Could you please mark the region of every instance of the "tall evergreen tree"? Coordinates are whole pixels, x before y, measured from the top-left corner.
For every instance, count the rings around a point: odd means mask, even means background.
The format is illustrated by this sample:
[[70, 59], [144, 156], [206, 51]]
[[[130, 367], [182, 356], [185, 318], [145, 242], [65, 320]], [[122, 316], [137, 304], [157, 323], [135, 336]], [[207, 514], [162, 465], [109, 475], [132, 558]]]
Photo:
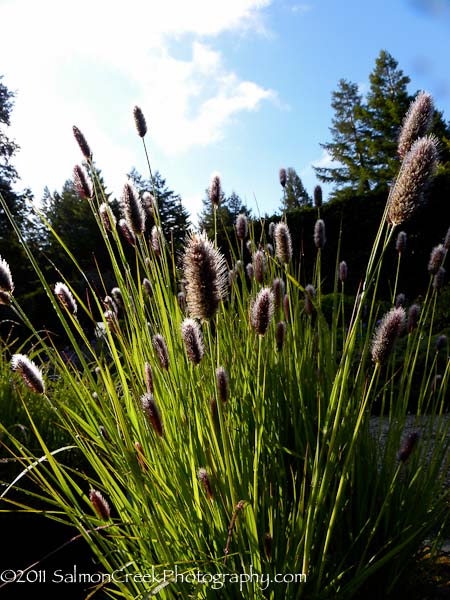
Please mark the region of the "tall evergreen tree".
[[370, 187], [369, 181], [371, 165], [367, 144], [368, 132], [362, 98], [357, 85], [345, 79], [340, 79], [338, 89], [332, 93], [332, 101], [331, 105], [334, 111], [334, 115], [330, 129], [332, 142], [320, 144], [326, 151], [332, 159], [334, 164], [330, 167], [314, 167], [319, 180], [326, 183], [335, 183], [336, 190], [353, 189], [359, 192], [367, 191]]
[[[221, 235], [221, 233], [230, 235], [239, 214], [244, 214], [249, 218], [251, 215], [251, 210], [243, 202], [239, 195], [233, 190], [228, 198], [222, 191], [222, 198], [219, 205], [216, 209], [216, 214], [218, 233], [218, 241], [222, 238], [226, 239], [226, 235]], [[208, 190], [205, 190], [205, 196], [202, 202], [203, 208], [199, 215], [199, 229], [204, 230], [212, 239], [214, 236], [214, 208], [211, 203], [209, 196]]]
[[284, 192], [282, 200], [281, 209], [283, 211], [289, 211], [306, 206], [310, 206], [312, 204], [312, 200], [304, 186], [302, 181], [295, 169], [290, 167], [286, 172], [286, 182], [284, 188]]

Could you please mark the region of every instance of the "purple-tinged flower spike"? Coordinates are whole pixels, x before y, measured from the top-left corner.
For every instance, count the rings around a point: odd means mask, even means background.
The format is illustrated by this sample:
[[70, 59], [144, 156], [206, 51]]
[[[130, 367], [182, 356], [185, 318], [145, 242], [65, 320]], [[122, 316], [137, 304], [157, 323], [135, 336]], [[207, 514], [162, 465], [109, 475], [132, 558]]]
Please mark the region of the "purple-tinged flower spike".
[[158, 357], [160, 364], [163, 369], [168, 370], [169, 366], [169, 357], [167, 345], [165, 340], [163, 336], [159, 334], [154, 335], [152, 340], [154, 348]]
[[430, 255], [428, 266], [428, 270], [430, 274], [436, 274], [441, 266], [445, 256], [446, 252], [444, 247], [441, 243], [438, 246], [434, 247]]
[[419, 438], [419, 434], [417, 432], [413, 432], [408, 435], [404, 444], [401, 448], [398, 454], [398, 460], [404, 463], [408, 460]]
[[130, 245], [134, 247], [136, 246], [136, 237], [134, 233], [130, 228], [126, 220], [122, 218], [122, 219], [119, 220], [118, 226], [123, 236]]
[[445, 249], [448, 250], [450, 249], [450, 228], [449, 228], [446, 233], [446, 235], [444, 239], [444, 243], [443, 244]]
[[446, 273], [446, 271], [443, 267], [439, 267], [438, 271], [436, 273], [433, 278], [433, 284], [432, 282], [433, 289], [437, 291], [439, 290], [443, 287]]
[[407, 325], [407, 329], [408, 333], [410, 333], [416, 329], [418, 323], [420, 311], [420, 307], [418, 304], [415, 304], [411, 305], [408, 311]]
[[263, 283], [266, 270], [267, 266], [266, 262], [266, 258], [264, 254], [261, 250], [257, 250], [253, 256], [253, 263], [254, 275], [257, 282], [261, 284]]
[[287, 264], [291, 261], [292, 257], [292, 242], [290, 232], [288, 227], [286, 223], [280, 221], [275, 227], [274, 233], [276, 257], [279, 259], [282, 264]]
[[402, 231], [400, 231], [397, 236], [396, 243], [396, 249], [399, 255], [403, 254], [405, 252], [406, 248], [407, 240], [407, 236], [406, 232]]
[[411, 148], [412, 144], [419, 138], [425, 136], [431, 129], [434, 113], [433, 99], [430, 94], [422, 91], [418, 93], [415, 99], [411, 104], [405, 116], [402, 127], [400, 131], [398, 143], [398, 154], [402, 160]]
[[277, 351], [281, 351], [283, 347], [285, 339], [287, 327], [286, 323], [283, 321], [279, 321], [276, 326], [275, 339], [276, 339]]
[[211, 180], [210, 186], [208, 190], [209, 198], [214, 208], [218, 208], [220, 204], [222, 197], [222, 192], [221, 179], [219, 173], [213, 173]]
[[54, 291], [56, 297], [63, 308], [67, 310], [71, 315], [76, 315], [77, 311], [77, 305], [74, 297], [69, 289], [66, 284], [59, 282], [55, 284]]
[[162, 231], [160, 227], [156, 225], [152, 227], [151, 234], [151, 245], [154, 251], [157, 256], [161, 256], [162, 249], [164, 240]]
[[14, 290], [14, 286], [12, 278], [11, 271], [9, 265], [6, 260], [0, 257], [0, 290], [8, 294], [12, 294]]
[[238, 239], [242, 241], [245, 240], [248, 234], [248, 225], [247, 216], [244, 214], [239, 214], [236, 220], [236, 234]]
[[246, 266], [246, 272], [247, 276], [250, 281], [254, 278], [255, 273], [254, 272], [254, 268], [252, 263], [248, 263]]
[[153, 374], [152, 369], [150, 363], [146, 362], [144, 366], [145, 380], [147, 392], [150, 394], [154, 394]]
[[153, 295], [153, 289], [150, 281], [146, 278], [144, 278], [142, 282], [142, 285], [143, 289], [148, 297], [152, 297]]
[[138, 135], [142, 138], [146, 136], [147, 130], [147, 126], [145, 118], [141, 109], [136, 105], [133, 110], [133, 114], [136, 128]]
[[373, 362], [381, 364], [385, 361], [392, 349], [397, 338], [401, 335], [405, 321], [405, 311], [403, 307], [398, 307], [390, 310], [383, 318], [375, 333], [372, 343], [371, 353]]
[[198, 478], [204, 489], [208, 500], [212, 500], [213, 498], [213, 493], [209, 477], [207, 472], [205, 468], [200, 468], [198, 471]]
[[251, 307], [251, 322], [257, 334], [263, 336], [267, 332], [273, 316], [274, 310], [274, 298], [272, 290], [266, 286], [265, 288], [261, 289]]
[[116, 218], [111, 209], [106, 202], [102, 202], [99, 207], [99, 213], [104, 226], [105, 230], [109, 232], [112, 228], [116, 226]]
[[92, 157], [92, 153], [90, 148], [83, 134], [78, 127], [74, 126], [72, 128], [73, 134], [85, 159], [88, 161], [90, 161]]
[[135, 235], [142, 235], [145, 231], [145, 213], [141, 203], [133, 186], [129, 181], [124, 185], [121, 200], [121, 204], [124, 215], [128, 225]]
[[220, 302], [225, 296], [227, 292], [227, 266], [224, 257], [208, 238], [205, 232], [201, 234], [194, 233], [188, 238], [182, 261], [184, 271], [183, 275], [186, 282], [186, 300], [190, 316], [202, 322], [212, 319], [217, 312]]
[[199, 364], [205, 352], [202, 333], [198, 324], [194, 319], [188, 318], [181, 323], [181, 333], [187, 355], [190, 361], [195, 365]]
[[323, 249], [326, 242], [325, 222], [321, 219], [318, 219], [315, 224], [314, 231], [314, 240], [315, 246], [319, 249]]
[[274, 222], [270, 222], [269, 225], [268, 230], [268, 234], [271, 239], [275, 238], [274, 237], [275, 228], [276, 224]]
[[280, 184], [283, 188], [283, 190], [286, 186], [287, 180], [287, 173], [285, 168], [280, 168], [279, 173], [279, 178]]
[[313, 285], [309, 284], [305, 287], [304, 297], [305, 309], [306, 314], [311, 315], [312, 315], [314, 311], [314, 307], [313, 300], [315, 299], [316, 295], [316, 291]]
[[284, 295], [283, 304], [283, 309], [286, 322], [288, 322], [290, 317], [290, 305], [288, 293]]
[[73, 170], [73, 178], [74, 184], [80, 196], [84, 199], [90, 199], [93, 195], [93, 191], [91, 183], [88, 175], [85, 169], [81, 165], [76, 165]]
[[405, 157], [402, 166], [391, 193], [387, 213], [387, 221], [394, 225], [398, 225], [402, 223], [411, 216], [422, 201], [424, 193], [437, 166], [438, 154], [438, 142], [435, 136], [430, 135], [420, 138], [414, 142], [411, 148]]
[[396, 298], [395, 301], [395, 306], [396, 308], [401, 307], [399, 306], [405, 307], [406, 303], [406, 297], [404, 293], [399, 293]]
[[274, 305], [277, 310], [281, 305], [284, 297], [285, 289], [285, 285], [283, 280], [279, 278], [274, 278], [272, 285], [272, 289], [274, 296]]
[[323, 196], [322, 189], [320, 185], [316, 185], [313, 192], [314, 204], [316, 208], [320, 208], [322, 205], [323, 200]]
[[20, 354], [14, 354], [11, 360], [11, 366], [12, 370], [18, 373], [29, 388], [36, 393], [41, 394], [45, 394], [45, 386], [42, 374], [40, 370], [33, 361], [29, 359], [26, 355]]
[[348, 267], [346, 262], [345, 261], [341, 261], [339, 265], [339, 279], [342, 284], [346, 281], [348, 274]]
[[146, 415], [150, 421], [154, 429], [158, 436], [162, 437], [164, 433], [164, 428], [161, 415], [153, 394], [149, 393], [145, 393], [141, 398], [141, 405]]
[[110, 519], [110, 508], [108, 503], [103, 496], [98, 490], [91, 489], [89, 493], [89, 498], [92, 505], [96, 514], [101, 520], [106, 521]]
[[154, 197], [151, 193], [147, 191], [142, 196], [142, 206], [146, 216], [149, 219], [154, 219], [156, 212], [156, 201]]
[[447, 346], [447, 336], [443, 335], [441, 335], [437, 338], [436, 343], [436, 352], [439, 352]]
[[229, 382], [228, 375], [224, 367], [222, 365], [216, 369], [216, 381], [218, 396], [222, 403], [226, 403], [228, 399], [229, 395]]

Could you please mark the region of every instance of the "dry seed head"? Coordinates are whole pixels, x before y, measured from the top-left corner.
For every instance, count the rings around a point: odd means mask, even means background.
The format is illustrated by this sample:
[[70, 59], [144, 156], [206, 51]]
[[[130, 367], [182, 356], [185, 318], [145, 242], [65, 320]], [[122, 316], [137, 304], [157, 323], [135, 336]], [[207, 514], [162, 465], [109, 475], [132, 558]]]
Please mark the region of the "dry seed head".
[[416, 304], [412, 304], [414, 305], [411, 305], [408, 311], [407, 325], [407, 329], [408, 333], [410, 333], [417, 327], [420, 311], [420, 306]]
[[111, 296], [107, 295], [104, 299], [104, 303], [107, 308], [117, 316], [118, 314], [118, 309], [117, 305]]
[[105, 521], [109, 520], [110, 516], [110, 508], [108, 503], [100, 492], [92, 488], [89, 493], [89, 498], [94, 509], [96, 513], [99, 518]]
[[248, 223], [247, 218], [245, 214], [239, 214], [236, 220], [236, 233], [237, 237], [239, 240], [243, 240], [247, 237], [248, 231]]
[[92, 157], [92, 153], [90, 148], [84, 136], [77, 126], [73, 126], [72, 131], [73, 129], [73, 134], [85, 159], [89, 162]]
[[434, 247], [430, 255], [428, 266], [428, 270], [430, 274], [436, 274], [441, 266], [443, 261], [445, 257], [446, 252], [444, 246], [440, 244]]
[[407, 239], [407, 235], [405, 231], [400, 231], [397, 236], [396, 243], [396, 249], [398, 253], [399, 254], [403, 254], [406, 248]]
[[261, 284], [264, 280], [264, 276], [266, 271], [267, 266], [266, 262], [266, 258], [263, 251], [257, 250], [253, 255], [253, 263], [254, 275], [257, 282]]
[[151, 366], [147, 361], [144, 366], [145, 380], [147, 392], [152, 395], [154, 392], [153, 378], [153, 374]]
[[405, 116], [402, 127], [400, 131], [398, 143], [398, 153], [401, 159], [403, 159], [415, 141], [429, 132], [432, 124], [434, 113], [433, 99], [430, 94], [422, 91], [418, 93], [415, 99], [411, 104]]
[[141, 109], [136, 105], [133, 110], [133, 114], [136, 128], [138, 134], [142, 139], [146, 135], [147, 131], [147, 127], [145, 118]]
[[424, 193], [436, 168], [438, 157], [438, 142], [435, 136], [431, 135], [422, 137], [415, 141], [403, 161], [400, 171], [390, 195], [387, 217], [388, 222], [394, 225], [400, 224], [410, 217], [422, 201]]
[[206, 232], [200, 234], [194, 233], [188, 238], [182, 261], [184, 278], [186, 282], [186, 300], [190, 316], [201, 321], [210, 320], [216, 313], [220, 302], [225, 296], [227, 292], [227, 268], [224, 256], [220, 252], [207, 237]]
[[161, 437], [162, 437], [164, 433], [164, 429], [162, 420], [160, 412], [155, 400], [154, 396], [150, 393], [145, 393], [141, 398], [141, 405], [146, 415], [150, 421], [156, 433]]
[[432, 286], [433, 284], [433, 289], [438, 290], [442, 288], [444, 283], [446, 272], [446, 271], [443, 267], [439, 267], [439, 269], [438, 270], [434, 276]]
[[288, 227], [286, 223], [280, 221], [275, 227], [274, 234], [276, 255], [282, 264], [288, 264], [292, 258], [292, 242], [290, 232]]
[[122, 218], [119, 221], [118, 226], [123, 236], [131, 246], [136, 246], [136, 238], [134, 233], [130, 228], [126, 220]]
[[254, 277], [254, 268], [252, 263], [248, 263], [246, 266], [246, 273], [249, 280], [252, 280]]
[[208, 499], [211, 500], [213, 499], [213, 494], [212, 489], [208, 475], [208, 474], [205, 468], [202, 468], [198, 469], [198, 478], [201, 483], [202, 484], [205, 491]]
[[229, 384], [228, 375], [224, 367], [222, 365], [216, 369], [216, 382], [218, 394], [219, 399], [224, 403], [227, 402], [229, 395]]
[[11, 365], [12, 370], [18, 373], [29, 388], [33, 391], [39, 394], [45, 394], [45, 386], [41, 371], [32, 360], [29, 359], [26, 355], [20, 354], [16, 354], [12, 356]]
[[111, 289], [111, 295], [113, 299], [117, 306], [123, 309], [124, 307], [123, 295], [119, 287], [115, 287]]
[[289, 298], [288, 294], [285, 294], [283, 301], [283, 307], [285, 319], [287, 321], [289, 321], [290, 311]]
[[257, 334], [263, 336], [267, 332], [274, 313], [274, 296], [272, 290], [266, 286], [265, 288], [261, 289], [251, 307], [251, 322]]
[[168, 370], [169, 366], [169, 357], [167, 345], [165, 340], [163, 336], [159, 334], [154, 335], [152, 340], [154, 348], [158, 357], [160, 364], [163, 369]]
[[76, 165], [73, 170], [73, 178], [74, 184], [78, 192], [82, 198], [87, 199], [92, 198], [93, 194], [92, 186], [88, 175], [83, 167]]
[[283, 321], [279, 321], [276, 326], [276, 330], [275, 334], [277, 349], [279, 351], [281, 351], [283, 347], [286, 334], [287, 326], [285, 322]]
[[9, 294], [12, 294], [14, 290], [14, 285], [12, 279], [11, 271], [8, 262], [1, 257], [0, 258], [0, 290]]
[[406, 302], [406, 297], [404, 293], [399, 293], [396, 298], [395, 303], [395, 307], [405, 306]]
[[274, 305], [277, 310], [280, 307], [284, 297], [285, 290], [285, 286], [284, 281], [280, 278], [274, 278], [272, 285], [272, 289], [274, 297]]
[[322, 205], [323, 200], [323, 196], [322, 189], [320, 185], [316, 185], [314, 189], [313, 195], [314, 199], [314, 204], [316, 208], [320, 208]]
[[211, 180], [210, 186], [208, 192], [210, 200], [212, 204], [216, 209], [220, 204], [221, 198], [222, 197], [221, 180], [219, 173], [213, 173]]
[[195, 365], [199, 364], [205, 352], [202, 333], [198, 324], [194, 319], [188, 318], [181, 323], [181, 334], [189, 360]]
[[59, 282], [55, 284], [54, 291], [55, 295], [58, 299], [59, 303], [72, 315], [76, 315], [77, 311], [77, 305], [74, 297], [69, 289], [66, 284]]
[[147, 218], [155, 219], [156, 203], [154, 196], [150, 192], [146, 191], [142, 196], [142, 206]]
[[142, 282], [142, 285], [144, 290], [148, 297], [152, 297], [153, 293], [153, 291], [151, 283], [147, 278], [144, 278]]
[[339, 265], [339, 279], [343, 284], [346, 280], [348, 275], [348, 267], [346, 262], [345, 261], [341, 261]]
[[325, 222], [321, 219], [318, 219], [315, 224], [314, 233], [314, 243], [317, 248], [322, 249], [326, 242]]
[[124, 185], [121, 200], [121, 207], [129, 228], [137, 235], [142, 235], [145, 230], [145, 213], [143, 207], [133, 186], [129, 181]]
[[400, 450], [398, 454], [398, 459], [404, 463], [410, 456], [418, 440], [419, 436], [418, 432], [411, 432], [408, 436], [404, 444]]
[[151, 232], [151, 245], [156, 255], [160, 257], [164, 239], [162, 231], [160, 226], [153, 225]]
[[312, 315], [314, 310], [314, 306], [313, 301], [315, 299], [316, 295], [316, 291], [313, 285], [312, 284], [308, 284], [305, 288], [304, 299], [305, 307], [305, 311], [308, 315]]
[[270, 222], [269, 225], [268, 230], [268, 234], [271, 239], [273, 239], [274, 235], [275, 229], [276, 224], [274, 222]]
[[398, 307], [390, 310], [383, 318], [375, 333], [372, 343], [371, 353], [373, 362], [380, 364], [384, 362], [392, 349], [397, 337], [399, 337], [403, 329], [405, 321], [405, 311], [403, 307]]
[[287, 173], [285, 168], [281, 168], [279, 171], [279, 177], [280, 185], [284, 188], [285, 188], [287, 181]]
[[116, 219], [111, 209], [106, 202], [102, 202], [99, 207], [99, 213], [106, 231], [111, 231], [112, 227], [116, 225]]

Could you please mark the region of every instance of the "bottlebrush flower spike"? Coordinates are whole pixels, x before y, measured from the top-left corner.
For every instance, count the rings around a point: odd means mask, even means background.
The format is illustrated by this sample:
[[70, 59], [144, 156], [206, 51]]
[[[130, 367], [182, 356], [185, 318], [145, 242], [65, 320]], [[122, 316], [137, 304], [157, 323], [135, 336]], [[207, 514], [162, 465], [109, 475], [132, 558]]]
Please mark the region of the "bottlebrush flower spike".
[[133, 186], [129, 181], [124, 185], [121, 200], [122, 210], [129, 228], [133, 231], [135, 235], [142, 235], [145, 230], [145, 213], [142, 205]]
[[229, 395], [229, 382], [227, 373], [224, 367], [222, 365], [216, 369], [216, 380], [218, 395], [219, 399], [224, 403], [227, 402]]
[[154, 335], [152, 340], [154, 348], [158, 357], [160, 364], [163, 369], [168, 370], [169, 366], [169, 357], [167, 345], [165, 340], [163, 336], [159, 334]]
[[292, 258], [292, 242], [290, 232], [288, 227], [286, 223], [280, 221], [275, 227], [274, 231], [275, 249], [276, 255], [282, 264], [288, 264]]
[[428, 266], [428, 270], [430, 274], [436, 274], [441, 266], [445, 256], [446, 252], [444, 246], [440, 244], [434, 247], [430, 255]]
[[222, 196], [221, 179], [219, 173], [213, 173], [211, 180], [210, 186], [208, 191], [210, 200], [213, 206], [217, 208], [220, 204]]
[[85, 137], [78, 127], [73, 126], [72, 131], [73, 129], [73, 134], [77, 142], [84, 157], [88, 161], [90, 161], [92, 157], [92, 153], [88, 143], [87, 142]]
[[323, 200], [323, 196], [322, 189], [320, 185], [317, 185], [314, 189], [314, 194], [313, 192], [314, 200], [314, 204], [316, 208], [320, 208], [322, 205]]
[[109, 520], [110, 516], [110, 508], [108, 503], [100, 492], [92, 488], [89, 493], [89, 498], [94, 509], [96, 513], [99, 518], [105, 521]]
[[87, 173], [84, 168], [79, 165], [76, 165], [73, 170], [73, 178], [74, 184], [78, 192], [82, 198], [87, 199], [92, 198], [93, 194], [92, 186]]
[[315, 224], [314, 233], [314, 241], [315, 245], [318, 249], [322, 249], [326, 242], [325, 224], [322, 219], [318, 219]]
[[236, 233], [237, 237], [239, 240], [243, 240], [247, 237], [248, 231], [248, 225], [247, 218], [245, 214], [239, 214], [236, 220]]
[[136, 246], [136, 237], [134, 233], [130, 228], [126, 220], [122, 218], [119, 221], [118, 226], [123, 236], [131, 246]]
[[405, 321], [405, 311], [403, 307], [398, 307], [390, 310], [383, 318], [374, 336], [371, 350], [373, 362], [380, 364], [384, 362], [392, 349], [397, 338], [401, 333], [403, 329]]
[[141, 398], [141, 404], [144, 411], [151, 423], [156, 433], [161, 437], [163, 436], [164, 432], [164, 428], [160, 412], [157, 406], [154, 396], [150, 393], [145, 393]]
[[45, 394], [45, 386], [41, 371], [39, 369], [32, 360], [29, 359], [26, 355], [20, 354], [14, 354], [11, 360], [11, 366], [12, 370], [18, 373], [29, 388], [36, 393], [41, 394]]
[[285, 188], [287, 181], [287, 173], [285, 168], [280, 168], [279, 173], [279, 177], [280, 185], [284, 188]]
[[262, 289], [261, 289], [251, 307], [251, 322], [257, 334], [263, 336], [267, 332], [273, 316], [274, 310], [274, 298], [272, 290], [267, 287]]
[[401, 159], [403, 159], [413, 144], [418, 138], [422, 137], [428, 133], [432, 124], [434, 113], [434, 108], [432, 96], [428, 93], [423, 91], [418, 93], [415, 99], [411, 104], [406, 115], [399, 135], [398, 148], [398, 153]]
[[346, 280], [348, 275], [348, 267], [346, 262], [345, 261], [341, 261], [339, 265], [339, 279], [343, 284]]
[[398, 253], [398, 254], [402, 254], [406, 251], [407, 236], [406, 232], [402, 231], [400, 231], [397, 236], [396, 243], [396, 249]]
[[0, 255], [0, 290], [9, 294], [12, 294], [14, 290], [14, 286], [12, 278], [11, 271], [9, 265], [6, 260], [4, 260]]
[[77, 311], [77, 305], [73, 295], [67, 286], [67, 285], [61, 282], [55, 283], [54, 291], [55, 295], [58, 299], [59, 303], [72, 315], [76, 315]]
[[133, 114], [136, 128], [138, 135], [142, 138], [146, 136], [147, 130], [147, 126], [145, 118], [141, 109], [136, 105], [133, 110]]
[[181, 332], [187, 355], [190, 361], [195, 365], [199, 364], [204, 354], [204, 350], [203, 337], [198, 323], [194, 319], [188, 318], [181, 323]]
[[420, 307], [418, 304], [414, 304], [412, 305], [411, 305], [408, 311], [407, 325], [407, 329], [408, 333], [410, 333], [417, 327], [420, 311]]
[[205, 491], [208, 499], [211, 500], [213, 499], [213, 493], [210, 481], [208, 475], [208, 474], [205, 468], [200, 468], [198, 471], [198, 478], [201, 483], [202, 484]]
[[257, 282], [261, 284], [263, 283], [266, 270], [267, 266], [265, 254], [261, 250], [257, 250], [253, 255], [253, 265], [254, 275]]
[[278, 351], [281, 351], [283, 347], [286, 334], [287, 326], [285, 322], [283, 321], [279, 321], [276, 326], [276, 331], [275, 335], [277, 348]]
[[111, 231], [112, 227], [116, 225], [116, 219], [110, 207], [104, 202], [102, 202], [99, 207], [99, 213], [106, 231]]

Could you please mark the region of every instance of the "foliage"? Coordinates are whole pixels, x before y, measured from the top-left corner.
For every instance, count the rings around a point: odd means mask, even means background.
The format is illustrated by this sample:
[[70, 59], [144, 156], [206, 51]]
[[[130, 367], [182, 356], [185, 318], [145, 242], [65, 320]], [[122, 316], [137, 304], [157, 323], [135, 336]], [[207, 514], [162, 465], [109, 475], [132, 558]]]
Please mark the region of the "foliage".
[[300, 177], [295, 170], [296, 169], [290, 167], [286, 171], [286, 183], [284, 187], [281, 208], [282, 211], [288, 211], [305, 206], [309, 206], [313, 203], [311, 197], [306, 190]]

